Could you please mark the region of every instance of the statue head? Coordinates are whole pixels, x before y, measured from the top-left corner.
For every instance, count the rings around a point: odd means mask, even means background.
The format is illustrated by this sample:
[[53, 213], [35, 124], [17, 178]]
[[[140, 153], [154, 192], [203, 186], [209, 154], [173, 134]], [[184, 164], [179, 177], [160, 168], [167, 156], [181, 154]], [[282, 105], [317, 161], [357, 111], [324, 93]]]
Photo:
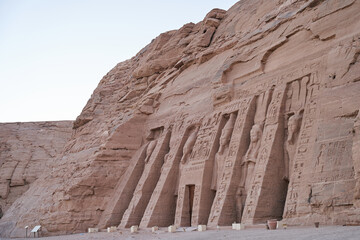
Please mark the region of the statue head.
[[258, 124], [254, 124], [250, 132], [250, 141], [252, 142], [256, 142], [260, 140], [262, 134], [262, 130], [260, 126]]
[[231, 135], [232, 129], [226, 129], [224, 128], [221, 135], [220, 140], [220, 146], [224, 146], [229, 142]]
[[228, 120], [223, 129], [220, 138], [220, 147], [219, 152], [222, 153], [225, 146], [229, 143], [234, 126], [236, 116], [233, 112], [230, 116], [229, 120]]

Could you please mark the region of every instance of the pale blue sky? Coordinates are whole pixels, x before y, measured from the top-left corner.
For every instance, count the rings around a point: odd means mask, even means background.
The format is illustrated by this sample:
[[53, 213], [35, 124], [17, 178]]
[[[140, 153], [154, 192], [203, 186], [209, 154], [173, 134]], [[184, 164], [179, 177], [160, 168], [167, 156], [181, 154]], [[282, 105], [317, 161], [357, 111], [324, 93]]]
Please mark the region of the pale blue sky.
[[162, 32], [179, 28], [189, 22], [198, 23], [212, 9], [216, 7], [226, 10], [234, 4], [236, 0], [139, 0], [135, 1], [113, 0], [0, 0], [0, 122], [73, 120], [78, 116], [102, 77], [119, 62], [130, 58]]

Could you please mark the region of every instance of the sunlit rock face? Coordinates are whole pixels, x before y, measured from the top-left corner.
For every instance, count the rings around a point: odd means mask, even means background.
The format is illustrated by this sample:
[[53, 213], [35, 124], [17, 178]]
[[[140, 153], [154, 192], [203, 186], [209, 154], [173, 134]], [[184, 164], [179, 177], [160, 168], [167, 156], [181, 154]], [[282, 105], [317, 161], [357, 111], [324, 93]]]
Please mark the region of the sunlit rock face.
[[50, 235], [83, 232], [90, 227], [118, 226], [125, 228], [135, 225], [142, 227], [163, 226], [231, 225], [235, 221], [247, 224], [264, 223], [269, 219], [284, 219], [288, 224], [303, 225], [319, 222], [323, 224], [360, 224], [359, 179], [360, 170], [359, 139], [360, 77], [360, 1], [352, 0], [341, 1], [289, 0], [270, 1], [242, 0], [227, 11], [215, 9], [208, 13], [202, 22], [185, 24], [181, 29], [163, 33], [131, 59], [118, 64], [103, 78], [74, 124], [71, 138], [57, 157], [48, 173], [41, 176], [6, 212], [0, 222], [1, 236], [22, 236], [24, 226], [41, 224], [45, 233]]
[[66, 142], [71, 138], [73, 121], [58, 121], [56, 122], [42, 122], [10, 123], [0, 123], [0, 211], [0, 215], [4, 214], [7, 210], [14, 202], [18, 198], [25, 192], [35, 180], [39, 178], [41, 174], [48, 174], [56, 164], [56, 156], [61, 153]]

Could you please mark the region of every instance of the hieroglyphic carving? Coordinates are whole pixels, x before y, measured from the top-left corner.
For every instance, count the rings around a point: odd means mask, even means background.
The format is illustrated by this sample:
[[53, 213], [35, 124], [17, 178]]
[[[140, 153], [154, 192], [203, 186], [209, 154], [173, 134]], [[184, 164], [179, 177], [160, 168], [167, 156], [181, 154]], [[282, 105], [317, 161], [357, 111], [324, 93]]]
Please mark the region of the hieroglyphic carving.
[[278, 123], [278, 121], [280, 113], [280, 109], [282, 106], [282, 104], [286, 87], [283, 85], [280, 86], [282, 87], [276, 87], [278, 88], [274, 90], [273, 97], [268, 109], [266, 119], [266, 125], [269, 125]]
[[258, 95], [257, 98], [256, 111], [254, 119], [254, 123], [260, 125], [262, 130], [262, 128], [264, 124], [269, 105], [272, 98], [273, 90], [274, 89], [270, 89]]
[[140, 227], [149, 227], [155, 224], [159, 226], [167, 226], [174, 223], [176, 201], [176, 197], [178, 194], [178, 189], [177, 189], [179, 178], [181, 174], [180, 167], [180, 160], [182, 157], [184, 144], [188, 138], [188, 131], [194, 131], [199, 124], [200, 118], [195, 116], [191, 119], [181, 119], [175, 122], [170, 143], [170, 151], [164, 156], [164, 162], [159, 180], [152, 195], [140, 224]]
[[297, 214], [298, 194], [301, 190], [300, 188], [302, 179], [302, 175], [306, 159], [311, 157], [312, 152], [308, 150], [312, 147], [309, 147], [314, 144], [315, 139], [312, 135], [312, 131], [317, 127], [314, 121], [316, 115], [317, 103], [314, 99], [305, 105], [304, 115], [301, 128], [299, 135], [298, 145], [297, 146], [294, 159], [292, 171], [293, 174], [290, 179], [284, 213], [284, 217], [289, 217], [293, 216]]
[[285, 167], [285, 169], [284, 180], [289, 181], [292, 167], [293, 167], [293, 159], [295, 152], [297, 144], [298, 137], [298, 133], [300, 128], [302, 116], [299, 113], [295, 113], [297, 114], [291, 116], [288, 120], [288, 136], [286, 141], [285, 144], [286, 153], [284, 157]]
[[174, 221], [175, 226], [181, 226], [182, 219], [181, 218], [184, 206], [185, 190], [185, 186], [183, 186], [179, 187], [177, 202], [177, 204], [175, 216], [175, 223]]
[[216, 133], [216, 127], [219, 123], [221, 115], [221, 113], [214, 113], [214, 114], [206, 118], [200, 128], [198, 126], [197, 129], [197, 135], [196, 142], [193, 142], [190, 146], [192, 150], [192, 152], [190, 158], [190, 162], [192, 166], [194, 162], [198, 161], [202, 160], [202, 161], [208, 157], [210, 153], [210, 146], [215, 139]]
[[[247, 195], [246, 202], [242, 218], [242, 222], [247, 223], [254, 223], [256, 214], [260, 204], [264, 197], [260, 198], [260, 196], [263, 190], [264, 179], [266, 174], [271, 175], [270, 171], [273, 171], [271, 164], [269, 166], [269, 161], [275, 161], [270, 157], [278, 151], [276, 139], [278, 139], [281, 134], [279, 130], [280, 125], [280, 119], [283, 113], [286, 90], [286, 85], [280, 85], [275, 88], [271, 102], [268, 108], [265, 125], [261, 142], [260, 148], [255, 167], [255, 174], [251, 178], [247, 177], [248, 185], [246, 192]], [[269, 208], [268, 212], [263, 214], [268, 214], [273, 210]]]
[[224, 163], [229, 149], [228, 147], [233, 130], [236, 118], [236, 113], [231, 113], [222, 131], [220, 138], [219, 149], [215, 156], [215, 164], [214, 164], [212, 180], [211, 187], [212, 190], [217, 190], [218, 182], [220, 178], [217, 176], [221, 176], [223, 169]]
[[350, 165], [348, 167], [344, 159], [351, 159], [351, 149], [354, 143], [349, 139], [343, 139], [335, 141], [334, 140], [322, 142], [314, 147], [316, 150], [319, 149], [316, 153], [316, 161], [312, 165], [312, 169], [316, 173], [312, 178], [312, 183], [321, 182], [328, 182], [344, 180], [351, 178], [352, 179], [354, 174], [352, 173], [354, 172]]
[[[206, 224], [211, 206], [212, 193], [210, 189], [211, 179], [212, 176], [205, 171], [206, 168], [212, 171], [213, 163], [216, 151], [216, 145], [221, 133], [221, 129], [220, 127], [223, 120], [221, 112], [216, 112], [205, 118], [198, 134], [198, 137], [194, 146], [194, 150], [188, 165], [186, 166], [186, 175], [183, 176], [183, 183], [192, 184], [196, 185], [195, 190], [191, 223], [193, 225]], [[200, 179], [196, 180], [191, 176], [199, 173]], [[199, 201], [196, 200], [198, 194]]]
[[236, 197], [233, 191], [236, 190], [238, 184], [236, 179], [237, 174], [236, 169], [240, 162], [240, 158], [244, 151], [240, 146], [245, 143], [245, 130], [247, 126], [249, 118], [253, 118], [254, 112], [255, 98], [246, 98], [233, 103], [233, 107], [229, 107], [229, 110], [234, 111], [238, 110], [238, 113], [234, 127], [233, 132], [229, 146], [229, 149], [222, 173], [220, 177], [220, 181], [212, 207], [208, 224], [211, 226], [215, 226], [221, 224], [230, 224], [236, 219], [236, 211], [232, 206], [236, 206]]
[[191, 221], [191, 225], [194, 226], [198, 225], [199, 212], [198, 211], [194, 211], [195, 209], [199, 209], [200, 203], [201, 189], [200, 185], [195, 185], [194, 196], [193, 205], [192, 207], [193, 209]]
[[[303, 76], [300, 80], [296, 80], [290, 83], [289, 82], [290, 87], [288, 93], [288, 100], [286, 103], [286, 107], [287, 115], [290, 116], [287, 120], [287, 139], [285, 142], [285, 150], [284, 161], [285, 167], [284, 180], [289, 181], [292, 167], [293, 167], [293, 160], [297, 144], [298, 138], [298, 134], [300, 130], [301, 123], [303, 110], [307, 100], [307, 96], [309, 95], [308, 87], [310, 80], [310, 76]], [[314, 84], [314, 78], [313, 76], [310, 84]]]
[[183, 148], [183, 155], [181, 161], [182, 164], [185, 164], [193, 149], [193, 146], [196, 140], [198, 131], [199, 130], [199, 126], [196, 126], [196, 127], [192, 133], [190, 135], [185, 144]]
[[158, 143], [153, 151], [149, 160], [145, 167], [140, 179], [137, 185], [130, 203], [128, 207], [123, 215], [120, 225], [122, 227], [129, 227], [133, 225], [138, 225], [141, 221], [151, 196], [155, 188], [160, 177], [160, 171], [163, 164], [164, 158], [169, 151], [170, 140], [172, 129], [170, 125], [167, 130], [164, 134], [158, 138]]
[[200, 127], [200, 123], [198, 123], [188, 122], [187, 131], [191, 131], [189, 133], [185, 131], [185, 134], [189, 134], [189, 135], [186, 140], [182, 150], [182, 154], [180, 162], [179, 170], [176, 183], [174, 190], [174, 194], [177, 195], [178, 193], [178, 189], [180, 182], [181, 176], [184, 172], [189, 170], [184, 168], [187, 164], [189, 158], [193, 158], [193, 157], [195, 153], [193, 149], [193, 148], [198, 136], [197, 137]]
[[242, 160], [241, 167], [242, 165], [242, 173], [241, 178], [242, 180], [240, 186], [244, 188], [246, 193], [247, 192], [252, 180], [255, 166], [260, 147], [262, 134], [262, 130], [260, 126], [258, 124], [254, 124], [250, 132], [250, 144], [248, 149]]

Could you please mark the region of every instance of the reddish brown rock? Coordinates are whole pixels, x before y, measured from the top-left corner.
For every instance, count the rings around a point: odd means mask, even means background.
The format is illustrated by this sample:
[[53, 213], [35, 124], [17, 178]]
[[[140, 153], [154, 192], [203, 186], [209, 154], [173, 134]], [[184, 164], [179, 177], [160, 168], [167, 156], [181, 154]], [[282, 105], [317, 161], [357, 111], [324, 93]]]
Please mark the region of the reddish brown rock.
[[[360, 224], [359, 193], [359, 146], [360, 70], [359, 56], [360, 34], [360, 1], [338, 1], [333, 0], [259, 1], [242, 0], [227, 11], [217, 9], [210, 12], [201, 23], [184, 25], [181, 29], [163, 33], [131, 59], [118, 64], [103, 78], [74, 124], [73, 133], [64, 150], [56, 159], [52, 171], [40, 177], [30, 189], [12, 205], [0, 221], [1, 236], [22, 236], [23, 226], [41, 224], [45, 233], [50, 235], [85, 231], [90, 227], [99, 227], [139, 225], [143, 227], [164, 226], [229, 225], [235, 221], [247, 224], [264, 223], [269, 219], [284, 219], [288, 224], [303, 225], [318, 222], [322, 224]], [[14, 167], [9, 164], [4, 166], [6, 179]], [[1, 194], [6, 195], [9, 189], [1, 188]], [[13, 184], [22, 184], [18, 178]]]
[[56, 164], [56, 156], [61, 153], [66, 142], [70, 139], [72, 130], [73, 121], [61, 121], [57, 122], [39, 122], [17, 123], [0, 123], [0, 207], [3, 213], [17, 200], [41, 174], [47, 174]]

